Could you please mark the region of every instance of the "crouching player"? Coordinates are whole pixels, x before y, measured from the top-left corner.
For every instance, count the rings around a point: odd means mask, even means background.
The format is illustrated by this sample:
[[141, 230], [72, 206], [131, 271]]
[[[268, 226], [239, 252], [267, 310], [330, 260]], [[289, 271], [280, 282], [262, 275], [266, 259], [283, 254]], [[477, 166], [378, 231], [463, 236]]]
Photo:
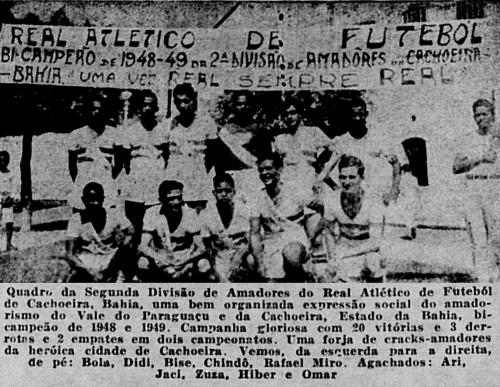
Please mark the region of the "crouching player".
[[166, 180], [159, 185], [159, 199], [161, 205], [147, 209], [144, 218], [143, 229], [139, 251], [140, 257], [138, 265], [138, 278], [144, 282], [184, 282], [207, 281], [212, 267], [206, 257], [206, 253], [201, 240], [201, 230], [196, 212], [185, 205], [183, 199], [183, 184], [179, 182]]
[[304, 265], [307, 260], [307, 249], [309, 245], [309, 239], [306, 233], [306, 216], [313, 201], [313, 191], [298, 185], [281, 181], [282, 161], [280, 155], [275, 152], [267, 156], [260, 158], [258, 165], [259, 174], [264, 186], [250, 205], [250, 239], [251, 251], [255, 261], [256, 268], [261, 278], [266, 281], [284, 281], [291, 282], [304, 276]]
[[383, 235], [384, 219], [381, 207], [376, 200], [369, 197], [362, 187], [362, 183], [364, 176], [364, 166], [361, 160], [353, 156], [345, 155], [339, 160], [339, 179], [341, 186], [341, 191], [332, 191], [330, 195], [324, 198], [324, 218], [321, 223], [324, 227], [324, 234], [330, 263], [336, 273], [336, 279], [340, 282], [346, 282], [362, 280], [369, 282], [384, 282], [385, 276], [385, 264], [380, 253], [381, 240]]
[[135, 262], [129, 262], [134, 258], [130, 251], [133, 232], [132, 226], [121, 212], [114, 206], [107, 208], [103, 207], [104, 195], [104, 188], [96, 182], [91, 182], [84, 187], [81, 199], [85, 208], [73, 214], [69, 221], [67, 233], [68, 238], [66, 260], [75, 272], [70, 281], [75, 282], [112, 282], [126, 278], [130, 271], [126, 269], [134, 266]]
[[249, 229], [249, 220], [248, 211], [241, 201], [235, 199], [235, 183], [232, 177], [226, 173], [215, 175], [213, 180], [214, 188], [215, 203], [209, 203], [208, 207], [200, 214], [201, 222], [203, 226], [202, 235], [205, 243], [209, 250], [217, 279], [221, 282], [228, 282], [251, 281], [253, 272], [253, 260], [250, 256], [248, 239]]

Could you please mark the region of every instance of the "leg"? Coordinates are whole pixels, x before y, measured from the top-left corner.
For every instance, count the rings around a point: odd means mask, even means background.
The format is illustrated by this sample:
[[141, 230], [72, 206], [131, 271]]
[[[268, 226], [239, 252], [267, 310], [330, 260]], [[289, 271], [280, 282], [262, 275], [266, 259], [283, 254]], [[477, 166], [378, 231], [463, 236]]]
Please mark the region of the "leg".
[[365, 255], [364, 262], [364, 266], [362, 272], [362, 276], [367, 283], [381, 283], [385, 282], [385, 278], [386, 272], [385, 267], [385, 263], [380, 253], [370, 253]]
[[482, 202], [479, 191], [475, 195], [471, 196], [470, 200], [465, 209], [466, 211], [466, 224], [469, 225], [468, 229], [471, 242], [473, 260], [475, 275], [479, 282], [488, 282], [490, 274], [489, 262], [491, 261], [491, 252], [489, 247], [487, 227], [485, 216], [485, 212], [482, 205]]
[[146, 206], [143, 202], [139, 202], [126, 200], [124, 205], [124, 209], [126, 217], [130, 221], [134, 228], [134, 234], [132, 238], [132, 248], [135, 252], [139, 246], [142, 232], [144, 215], [146, 210]]
[[299, 242], [291, 242], [285, 246], [282, 251], [283, 261], [283, 266], [285, 273], [285, 278], [289, 281], [293, 281], [302, 279], [306, 277], [306, 274], [303, 266], [306, 262], [307, 253], [304, 245]]
[[485, 263], [484, 271], [488, 272], [488, 276], [484, 276], [483, 280], [486, 282], [494, 282], [498, 280], [499, 274], [499, 269], [498, 265], [500, 256], [500, 202], [497, 189], [500, 189], [500, 184], [496, 184], [492, 182], [493, 187], [489, 187], [488, 197], [484, 202], [483, 211], [483, 215], [486, 227], [488, 240], [488, 259]]
[[14, 229], [13, 222], [7, 222], [5, 228], [6, 226], [6, 239], [7, 237], [6, 243], [6, 247], [7, 251], [11, 250], [13, 249], [12, 240]]

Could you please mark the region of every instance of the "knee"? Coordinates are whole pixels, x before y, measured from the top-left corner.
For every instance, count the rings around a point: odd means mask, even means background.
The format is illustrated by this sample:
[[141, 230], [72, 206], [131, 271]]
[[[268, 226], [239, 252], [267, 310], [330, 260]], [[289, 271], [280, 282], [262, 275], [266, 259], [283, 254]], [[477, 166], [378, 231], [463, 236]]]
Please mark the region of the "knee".
[[144, 257], [140, 257], [138, 260], [137, 264], [137, 268], [140, 270], [145, 271], [149, 269], [150, 268], [150, 264], [148, 259]]
[[283, 264], [286, 273], [289, 270], [296, 270], [300, 268], [302, 270], [302, 266], [306, 261], [307, 256], [305, 247], [302, 243], [298, 242], [291, 242], [284, 247], [282, 251], [283, 259]]
[[209, 261], [206, 259], [200, 259], [197, 266], [198, 268], [198, 272], [201, 274], [207, 274], [209, 273], [211, 269], [211, 265]]
[[308, 216], [306, 220], [305, 225], [306, 232], [309, 238], [311, 238], [314, 234], [316, 231], [319, 225], [321, 219], [321, 215], [319, 213]]

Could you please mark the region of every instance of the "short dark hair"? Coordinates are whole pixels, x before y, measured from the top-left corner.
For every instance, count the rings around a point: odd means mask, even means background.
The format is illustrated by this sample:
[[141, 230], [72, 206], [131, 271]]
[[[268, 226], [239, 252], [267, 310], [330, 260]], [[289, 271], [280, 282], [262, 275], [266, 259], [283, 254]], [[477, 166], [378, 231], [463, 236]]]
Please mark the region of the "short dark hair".
[[475, 101], [472, 106], [474, 112], [478, 107], [482, 106], [487, 107], [490, 111], [492, 114], [494, 111], [494, 106], [492, 102], [486, 99], [479, 99]]
[[228, 173], [219, 173], [221, 174], [217, 174], [213, 179], [213, 182], [214, 188], [218, 186], [222, 183], [224, 182], [228, 184], [234, 189], [235, 185], [234, 180]]
[[264, 161], [268, 160], [272, 161], [275, 168], [280, 169], [283, 167], [283, 158], [279, 153], [275, 152], [266, 152], [262, 154], [258, 157], [257, 163], [258, 165]]
[[358, 158], [354, 156], [350, 155], [343, 155], [340, 159], [338, 167], [339, 171], [339, 173], [342, 169], [350, 167], [355, 167], [358, 169], [358, 173], [361, 178], [364, 179], [365, 167], [362, 161]]
[[188, 83], [184, 83], [176, 86], [173, 91], [173, 96], [174, 98], [180, 95], [185, 95], [193, 99], [197, 99], [197, 93], [194, 89], [192, 85]]
[[159, 197], [160, 199], [166, 196], [167, 193], [174, 190], [183, 190], [184, 186], [183, 184], [177, 181], [171, 180], [164, 180], [160, 185], [158, 191]]
[[155, 104], [156, 104], [156, 110], [158, 110], [158, 98], [156, 94], [153, 91], [149, 90], [142, 90], [139, 95], [140, 99], [139, 100], [142, 106], [142, 103], [143, 105], [146, 98], [151, 98], [153, 99]]
[[95, 191], [96, 193], [102, 197], [104, 197], [104, 189], [102, 185], [96, 182], [89, 182], [83, 189], [83, 196], [88, 196], [91, 191]]

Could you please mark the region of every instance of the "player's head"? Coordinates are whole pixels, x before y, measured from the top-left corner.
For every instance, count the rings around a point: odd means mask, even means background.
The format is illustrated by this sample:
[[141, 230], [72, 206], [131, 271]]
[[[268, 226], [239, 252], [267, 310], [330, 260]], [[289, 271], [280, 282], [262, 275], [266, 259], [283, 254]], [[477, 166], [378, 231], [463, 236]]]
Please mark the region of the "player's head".
[[239, 91], [234, 91], [231, 97], [233, 109], [238, 113], [244, 113], [251, 109], [250, 108], [253, 96], [251, 92], [246, 90], [237, 90]]
[[349, 132], [357, 137], [356, 135], [363, 135], [367, 132], [366, 124], [366, 120], [368, 112], [366, 103], [361, 97], [357, 96], [349, 100], [348, 105], [348, 120], [347, 127]]
[[181, 116], [188, 115], [194, 115], [197, 109], [197, 93], [194, 89], [192, 85], [188, 83], [184, 83], [176, 86], [173, 91], [173, 97], [174, 103]]
[[283, 166], [283, 161], [281, 155], [275, 152], [271, 152], [260, 156], [257, 162], [259, 174], [261, 180], [267, 188], [270, 188], [278, 183], [280, 179], [281, 170]]
[[107, 98], [102, 94], [98, 93], [91, 93], [88, 97], [86, 101], [86, 110], [87, 118], [89, 125], [98, 125], [104, 123], [105, 119], [106, 109], [105, 103]]
[[351, 119], [356, 122], [359, 121], [365, 121], [368, 115], [367, 106], [366, 102], [360, 97], [355, 97], [350, 100], [351, 114]]
[[363, 162], [358, 158], [354, 156], [349, 155], [345, 155], [340, 158], [338, 169], [339, 167], [339, 178], [341, 185], [343, 191], [347, 193], [355, 193], [360, 189], [361, 183], [364, 177], [365, 168]]
[[473, 107], [474, 119], [479, 127], [482, 131], [487, 132], [494, 121], [494, 106], [489, 100], [483, 99], [479, 99], [474, 102]]
[[214, 195], [218, 204], [227, 204], [232, 203], [235, 193], [235, 184], [233, 178], [229, 174], [225, 173], [221, 173], [216, 175], [213, 180], [214, 189], [213, 192]]
[[138, 96], [138, 111], [141, 117], [150, 117], [155, 115], [159, 111], [158, 104], [158, 99], [155, 93], [150, 90], [143, 90]]
[[304, 112], [303, 117], [304, 121], [308, 126], [321, 124], [321, 120], [324, 119], [324, 113], [325, 115], [323, 104], [323, 97], [320, 93], [316, 92], [307, 93], [304, 102]]
[[246, 121], [252, 117], [252, 111], [253, 95], [250, 91], [246, 90], [240, 90], [232, 92], [231, 101], [233, 112], [233, 116], [235, 121]]
[[302, 109], [303, 107], [301, 101], [297, 98], [290, 98], [285, 101], [283, 105], [282, 116], [283, 123], [285, 124], [287, 132], [295, 132], [302, 120], [302, 113], [303, 113]]
[[168, 212], [174, 212], [181, 211], [184, 203], [183, 200], [183, 184], [177, 181], [165, 180], [160, 184], [158, 192], [159, 192], [159, 200], [162, 204], [164, 209]]
[[84, 187], [83, 192], [81, 199], [84, 205], [87, 210], [93, 210], [98, 209], [103, 207], [104, 198], [105, 198], [104, 194], [104, 190], [101, 184], [94, 182], [90, 182]]
[[0, 171], [4, 171], [7, 170], [8, 167], [10, 162], [10, 155], [8, 151], [4, 150], [0, 151]]

